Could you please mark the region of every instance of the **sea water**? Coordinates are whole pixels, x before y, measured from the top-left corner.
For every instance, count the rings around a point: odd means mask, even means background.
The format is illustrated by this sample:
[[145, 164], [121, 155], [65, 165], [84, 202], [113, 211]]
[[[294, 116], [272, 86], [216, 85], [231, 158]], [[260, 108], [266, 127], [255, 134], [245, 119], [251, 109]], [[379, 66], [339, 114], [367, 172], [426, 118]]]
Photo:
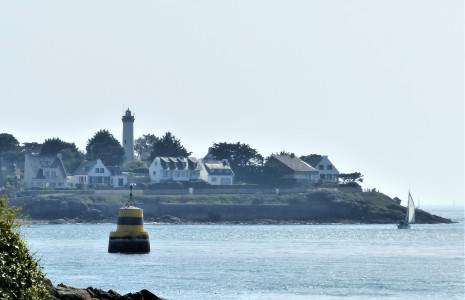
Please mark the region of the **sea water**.
[[109, 232], [116, 230], [116, 224], [96, 224], [33, 225], [22, 227], [23, 237], [42, 265], [47, 276], [56, 285], [60, 283], [70, 286], [84, 288], [91, 286], [105, 290], [113, 289], [121, 294], [147, 289], [159, 296], [171, 299], [388, 299], [464, 299], [464, 209], [431, 208], [430, 212], [459, 221], [455, 224], [415, 225], [409, 230], [398, 230], [395, 224], [377, 225], [158, 225], [145, 225], [145, 230], [150, 233], [151, 253], [138, 255], [112, 254], [107, 252]]

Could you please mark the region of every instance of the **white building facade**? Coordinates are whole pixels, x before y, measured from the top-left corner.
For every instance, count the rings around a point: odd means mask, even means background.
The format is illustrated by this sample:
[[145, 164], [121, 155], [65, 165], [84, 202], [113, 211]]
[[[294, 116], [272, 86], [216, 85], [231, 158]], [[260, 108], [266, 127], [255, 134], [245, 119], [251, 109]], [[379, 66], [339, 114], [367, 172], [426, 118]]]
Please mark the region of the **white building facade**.
[[337, 169], [328, 158], [328, 156], [323, 155], [321, 161], [320, 161], [314, 166], [315, 168], [319, 173], [319, 178], [320, 182], [331, 182], [336, 183], [338, 182], [338, 178], [339, 172]]
[[217, 161], [210, 160], [201, 162], [200, 178], [212, 185], [234, 185], [234, 173], [231, 168], [227, 160]]
[[152, 162], [149, 168], [150, 183], [170, 182], [195, 181], [200, 179], [200, 168], [199, 163], [197, 159], [193, 157], [156, 157]]
[[126, 186], [128, 181], [126, 175], [122, 174], [120, 167], [106, 167], [100, 159], [96, 161], [88, 161], [81, 164], [77, 169], [72, 177], [71, 181], [73, 186], [77, 186], [80, 185], [88, 187], [109, 186], [117, 188]]

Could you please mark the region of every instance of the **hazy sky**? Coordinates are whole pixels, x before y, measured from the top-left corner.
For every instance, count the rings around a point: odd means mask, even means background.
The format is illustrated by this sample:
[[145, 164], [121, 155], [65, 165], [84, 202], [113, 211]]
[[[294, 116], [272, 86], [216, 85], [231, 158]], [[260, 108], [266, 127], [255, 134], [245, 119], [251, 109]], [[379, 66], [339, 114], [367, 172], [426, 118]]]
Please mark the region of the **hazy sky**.
[[150, 133], [160, 136], [170, 130], [194, 156], [203, 157], [214, 142], [240, 142], [249, 144], [264, 156], [284, 150], [300, 155], [315, 154], [327, 155], [341, 173], [360, 171], [365, 177], [364, 188], [376, 188], [392, 197], [397, 196], [405, 201], [409, 189], [422, 205], [464, 203], [464, 4], [463, 0], [319, 1], [224, 1], [207, 1], [0, 1], [0, 97], [1, 105], [0, 132], [12, 133], [20, 142], [43, 142], [46, 138], [58, 137], [84, 150], [87, 141], [98, 130], [107, 129], [120, 141], [122, 133], [121, 117], [128, 106], [135, 114], [135, 137]]

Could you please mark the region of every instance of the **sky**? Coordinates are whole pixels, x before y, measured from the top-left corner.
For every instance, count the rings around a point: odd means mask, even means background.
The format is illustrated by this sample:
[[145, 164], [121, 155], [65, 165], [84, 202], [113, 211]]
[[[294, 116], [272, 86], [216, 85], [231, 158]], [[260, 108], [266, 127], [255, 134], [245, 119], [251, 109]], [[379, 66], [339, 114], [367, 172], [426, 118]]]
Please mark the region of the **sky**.
[[196, 157], [203, 157], [215, 142], [241, 142], [249, 145], [265, 157], [282, 150], [301, 155], [317, 154], [326, 155], [341, 173], [361, 172], [364, 176], [363, 188], [375, 188], [392, 197], [399, 197], [406, 203], [408, 191], [423, 205], [459, 205], [465, 202], [464, 114], [464, 2], [457, 0], [439, 1], [415, 0], [251, 1], [0, 1], [0, 133], [11, 133], [21, 142], [42, 142], [47, 138], [57, 137], [84, 150], [88, 139], [101, 129], [108, 129], [120, 142], [122, 138], [121, 116], [128, 107], [135, 113], [134, 138], [150, 133], [160, 136], [169, 131]]

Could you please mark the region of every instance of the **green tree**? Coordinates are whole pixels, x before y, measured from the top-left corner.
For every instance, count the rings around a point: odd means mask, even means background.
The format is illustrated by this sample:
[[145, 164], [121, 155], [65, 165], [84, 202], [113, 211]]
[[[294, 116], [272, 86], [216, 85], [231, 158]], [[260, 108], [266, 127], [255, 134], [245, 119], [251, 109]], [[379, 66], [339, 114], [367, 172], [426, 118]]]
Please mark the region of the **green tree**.
[[242, 180], [248, 182], [255, 182], [260, 181], [260, 177], [262, 173], [263, 164], [264, 160], [262, 155], [255, 149], [246, 144], [238, 142], [236, 143], [229, 143], [224, 142], [220, 143], [214, 143], [212, 147], [209, 150], [209, 154], [216, 160], [227, 159], [238, 181]]
[[1, 185], [3, 180], [2, 167], [2, 161], [4, 157], [8, 154], [9, 158], [7, 159], [11, 160], [19, 149], [19, 143], [17, 139], [12, 135], [8, 133], [1, 133], [0, 136], [0, 180], [1, 178], [0, 183]]
[[27, 142], [22, 144], [21, 151], [25, 154], [39, 154], [41, 149], [42, 144], [40, 144], [36, 142]]
[[181, 144], [180, 140], [175, 137], [174, 135], [167, 131], [161, 138], [157, 138], [153, 144], [153, 149], [151, 153], [150, 160], [152, 160], [156, 157], [185, 157], [189, 156], [192, 152], [187, 151], [185, 147]]
[[24, 240], [22, 240], [17, 229], [19, 225], [18, 220], [20, 209], [9, 207], [7, 198], [0, 195], [0, 272], [1, 276], [0, 285], [0, 299], [10, 300], [35, 300], [50, 299], [45, 277], [40, 266], [28, 249]]
[[304, 155], [299, 158], [308, 164], [312, 166], [316, 166], [322, 159], [322, 156], [317, 154], [312, 154], [308, 155]]
[[155, 135], [151, 134], [144, 134], [143, 136], [135, 140], [134, 147], [135, 151], [140, 155], [141, 155], [145, 152], [149, 152], [149, 153], [153, 150], [153, 146], [156, 141], [157, 143], [158, 138]]
[[7, 133], [1, 133], [0, 136], [0, 155], [5, 152], [10, 151], [14, 151], [18, 149], [19, 147], [19, 143], [17, 139], [12, 135]]
[[42, 145], [41, 146], [39, 153], [40, 156], [54, 155], [58, 154], [61, 150], [66, 149], [75, 149], [77, 152], [77, 149], [74, 143], [69, 143], [62, 140], [58, 138], [52, 138], [50, 139], [46, 139]]
[[[66, 169], [67, 173], [72, 173], [79, 165], [84, 159], [84, 154], [76, 147], [75, 143], [66, 142], [58, 138], [53, 138], [49, 139], [46, 139], [40, 147], [39, 155], [54, 155], [61, 154], [63, 163]], [[33, 151], [36, 149], [37, 145], [30, 145]]]
[[88, 140], [86, 148], [86, 160], [94, 160], [101, 159], [103, 163], [107, 166], [118, 166], [122, 164], [125, 158], [124, 155], [124, 150], [119, 141], [107, 130], [103, 129], [95, 133], [95, 134], [92, 138]]
[[65, 168], [68, 174], [70, 174], [75, 171], [80, 164], [84, 161], [85, 157], [84, 153], [83, 153], [76, 148], [67, 148], [60, 150], [59, 154], [63, 155], [62, 156], [62, 160]]
[[358, 182], [363, 183], [363, 175], [359, 172], [354, 172], [352, 173], [340, 173], [338, 176], [339, 180], [342, 180], [344, 185], [345, 184], [351, 182]]

